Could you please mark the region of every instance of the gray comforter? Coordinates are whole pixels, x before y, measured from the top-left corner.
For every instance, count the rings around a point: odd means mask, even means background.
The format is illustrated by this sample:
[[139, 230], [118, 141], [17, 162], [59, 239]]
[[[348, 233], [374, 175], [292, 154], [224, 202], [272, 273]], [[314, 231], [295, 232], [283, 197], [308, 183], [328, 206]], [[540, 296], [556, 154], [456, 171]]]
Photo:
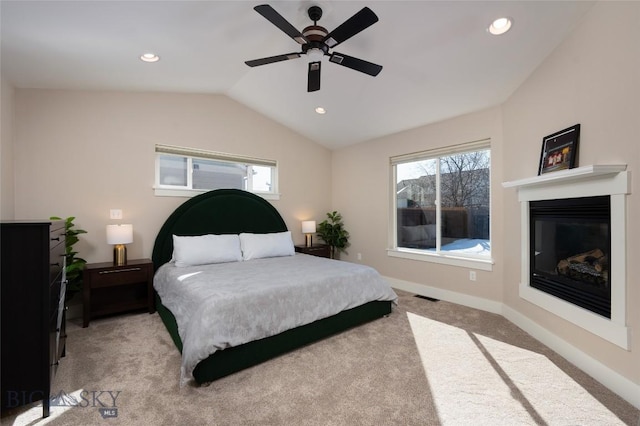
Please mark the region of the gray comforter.
[[175, 316], [183, 345], [181, 375], [181, 385], [189, 380], [196, 365], [214, 352], [280, 333], [289, 329], [310, 323], [371, 301], [396, 301], [398, 297], [376, 270], [367, 266], [300, 254], [292, 256], [251, 260], [240, 262], [184, 267], [176, 267], [170, 262], [159, 268], [154, 279], [154, 286], [164, 304]]

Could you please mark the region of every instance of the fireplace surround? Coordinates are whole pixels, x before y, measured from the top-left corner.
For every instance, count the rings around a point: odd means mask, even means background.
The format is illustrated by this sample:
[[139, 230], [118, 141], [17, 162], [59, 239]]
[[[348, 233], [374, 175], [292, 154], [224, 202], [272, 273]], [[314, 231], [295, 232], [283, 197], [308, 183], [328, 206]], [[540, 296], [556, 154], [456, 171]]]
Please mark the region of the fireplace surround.
[[[629, 350], [629, 331], [626, 324], [626, 197], [630, 189], [630, 174], [625, 165], [592, 165], [545, 174], [540, 176], [503, 183], [503, 188], [517, 188], [521, 211], [521, 278], [519, 286], [520, 297], [600, 337], [625, 349]], [[589, 256], [591, 250], [599, 250], [607, 258], [599, 262], [606, 262], [606, 285], [601, 278], [596, 285], [600, 294], [610, 301], [610, 306], [597, 313], [585, 307], [537, 288], [533, 274], [537, 266], [535, 239], [536, 228], [530, 216], [531, 206], [548, 206], [550, 200], [564, 200], [581, 198], [591, 199], [604, 197], [609, 204], [610, 211], [609, 226], [603, 226], [604, 221], [597, 218], [595, 213], [587, 216], [585, 224], [600, 242], [601, 247], [585, 248], [591, 245], [576, 248], [572, 256]], [[587, 224], [591, 222], [600, 222], [596, 228]]]

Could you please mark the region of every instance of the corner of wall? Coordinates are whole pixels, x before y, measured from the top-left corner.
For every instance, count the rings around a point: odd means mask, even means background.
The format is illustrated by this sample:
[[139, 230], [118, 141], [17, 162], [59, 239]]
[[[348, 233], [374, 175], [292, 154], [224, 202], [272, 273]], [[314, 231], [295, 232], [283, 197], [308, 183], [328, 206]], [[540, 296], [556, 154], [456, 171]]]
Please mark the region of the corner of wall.
[[14, 110], [15, 88], [2, 76], [0, 78], [1, 82], [0, 93], [0, 191], [0, 219], [14, 219], [15, 212], [13, 163], [14, 161], [13, 155], [14, 133], [13, 127], [14, 117]]

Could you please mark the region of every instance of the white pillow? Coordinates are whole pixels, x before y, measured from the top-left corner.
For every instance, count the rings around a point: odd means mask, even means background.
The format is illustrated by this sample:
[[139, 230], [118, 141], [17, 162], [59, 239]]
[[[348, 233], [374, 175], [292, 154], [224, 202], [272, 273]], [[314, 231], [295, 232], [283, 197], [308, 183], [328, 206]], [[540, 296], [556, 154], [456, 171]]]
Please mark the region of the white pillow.
[[295, 255], [295, 251], [290, 231], [285, 232], [260, 234], [242, 233], [239, 235], [243, 259], [246, 260], [270, 257], [291, 256]]
[[242, 261], [242, 253], [240, 247], [240, 240], [238, 235], [220, 235], [208, 234], [200, 236], [179, 236], [173, 235], [173, 260], [178, 267], [207, 264]]

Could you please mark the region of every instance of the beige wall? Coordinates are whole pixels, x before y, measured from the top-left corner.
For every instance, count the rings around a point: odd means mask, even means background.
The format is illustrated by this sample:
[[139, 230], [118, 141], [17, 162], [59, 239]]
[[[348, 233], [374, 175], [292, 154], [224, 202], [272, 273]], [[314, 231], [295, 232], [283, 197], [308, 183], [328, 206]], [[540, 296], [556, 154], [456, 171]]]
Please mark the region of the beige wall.
[[14, 218], [14, 186], [13, 139], [14, 105], [15, 90], [9, 82], [2, 78], [1, 80], [0, 99], [1, 103], [0, 108], [1, 117], [0, 118], [0, 219], [9, 220]]
[[[440, 123], [407, 131], [333, 152], [333, 207], [343, 214], [346, 227], [351, 235], [349, 253], [344, 259], [357, 262], [357, 253], [362, 253], [362, 263], [372, 265], [384, 275], [393, 278], [497, 301], [502, 299], [502, 240], [500, 223], [502, 219], [500, 184], [502, 180], [500, 163], [502, 147], [501, 113], [499, 107], [460, 117]], [[492, 272], [478, 271], [476, 282], [469, 281], [469, 269], [460, 267], [395, 258], [387, 255], [388, 242], [390, 190], [390, 173], [389, 158], [392, 156], [491, 138], [492, 152], [492, 188], [492, 206], [491, 230], [492, 236], [492, 254], [495, 264]]]
[[640, 310], [637, 305], [640, 298], [640, 263], [640, 224], [636, 218], [640, 217], [640, 109], [640, 2], [606, 2], [596, 4], [584, 21], [573, 33], [516, 92], [503, 106], [504, 134], [504, 180], [511, 181], [536, 175], [542, 137], [577, 123], [581, 124], [579, 151], [579, 165], [604, 164], [627, 164], [632, 176], [632, 194], [627, 197], [627, 325], [632, 329], [631, 351], [626, 351], [519, 298], [520, 265], [519, 210], [516, 190], [505, 190], [504, 234], [514, 236], [505, 240], [504, 261], [505, 303], [542, 326], [553, 331], [557, 336], [640, 385]]
[[[169, 214], [187, 198], [157, 197], [153, 194], [154, 174], [154, 147], [156, 143], [178, 145], [278, 160], [281, 200], [271, 202], [282, 214], [297, 244], [303, 242], [300, 220], [321, 218], [330, 207], [330, 151], [222, 95], [34, 90], [17, 89], [15, 103], [15, 216], [19, 219], [47, 218], [52, 215], [77, 217], [76, 225], [88, 231], [77, 246], [80, 255], [91, 262], [111, 261], [111, 247], [106, 244], [105, 226], [116, 221], [109, 220], [109, 208], [123, 209], [123, 222], [134, 224], [134, 242], [128, 246], [128, 258], [150, 257], [156, 233]], [[313, 159], [311, 168], [306, 159]]]
[[[363, 262], [372, 265], [384, 275], [424, 286], [424, 294], [442, 289], [503, 303], [523, 318], [547, 330], [551, 341], [557, 336], [573, 361], [592, 359], [636, 384], [621, 383], [616, 389], [632, 389], [624, 396], [640, 405], [636, 392], [640, 383], [640, 310], [636, 306], [640, 296], [640, 237], [640, 198], [636, 192], [628, 196], [627, 299], [627, 324], [631, 329], [632, 350], [626, 351], [520, 298], [518, 292], [520, 277], [520, 209], [515, 189], [502, 189], [501, 182], [536, 176], [542, 139], [546, 135], [581, 122], [579, 164], [627, 164], [633, 178], [632, 189], [640, 187], [640, 42], [640, 3], [606, 2], [597, 4], [571, 36], [550, 55], [544, 62], [502, 106], [346, 148], [333, 153], [333, 207], [342, 212], [352, 237], [348, 260], [356, 261], [356, 253], [363, 253]], [[496, 263], [492, 272], [478, 271], [478, 282], [469, 282], [468, 269], [389, 257], [386, 253], [389, 216], [389, 157], [484, 138], [492, 139], [492, 255]]]

